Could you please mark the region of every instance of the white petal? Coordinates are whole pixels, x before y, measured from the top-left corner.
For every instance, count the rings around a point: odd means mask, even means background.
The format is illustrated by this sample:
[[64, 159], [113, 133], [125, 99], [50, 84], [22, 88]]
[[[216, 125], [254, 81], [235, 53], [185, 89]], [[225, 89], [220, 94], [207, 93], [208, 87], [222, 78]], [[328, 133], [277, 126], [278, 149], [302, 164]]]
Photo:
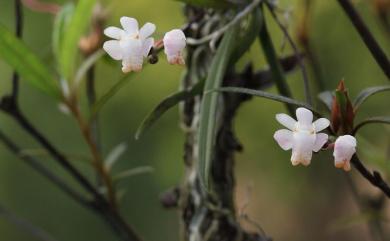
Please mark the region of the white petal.
[[312, 125], [313, 115], [311, 111], [305, 108], [301, 107], [297, 109], [296, 112], [297, 119], [300, 125], [307, 126]]
[[164, 47], [164, 52], [169, 56], [181, 55], [181, 53], [186, 46], [186, 38], [183, 31], [178, 29], [175, 29], [170, 31], [165, 34], [163, 39]]
[[301, 164], [305, 166], [307, 166], [311, 163], [312, 155], [312, 151], [308, 151], [296, 150], [294, 148], [292, 154], [291, 159], [292, 165], [295, 166]]
[[297, 131], [299, 132], [293, 132], [293, 152], [291, 160], [294, 166], [300, 163], [301, 163], [305, 165], [309, 165], [311, 160], [313, 147], [315, 143], [316, 139], [316, 135], [305, 131], [303, 132]]
[[105, 35], [112, 38], [117, 39], [119, 40], [124, 32], [122, 29], [115, 27], [109, 27], [105, 29], [104, 32]]
[[316, 134], [316, 139], [312, 150], [315, 152], [318, 152], [324, 145], [328, 140], [328, 135], [324, 133], [320, 133]]
[[185, 61], [181, 53], [180, 52], [174, 55], [167, 55], [167, 59], [170, 64], [175, 65], [185, 65]]
[[146, 23], [140, 30], [140, 37], [141, 39], [145, 39], [147, 38], [155, 32], [156, 28], [156, 26], [154, 24], [150, 23]]
[[292, 148], [293, 144], [293, 134], [290, 130], [282, 129], [277, 131], [276, 131], [274, 135], [274, 138], [282, 149], [284, 150], [288, 150]]
[[122, 26], [124, 29], [128, 34], [132, 34], [138, 32], [139, 28], [138, 25], [138, 21], [136, 19], [128, 17], [121, 17], [120, 21]]
[[143, 50], [142, 50], [143, 52], [143, 56], [146, 57], [147, 57], [150, 51], [154, 44], [154, 39], [152, 38], [147, 38], [143, 43], [143, 48], [142, 46]]
[[103, 48], [113, 59], [117, 60], [121, 60], [123, 57], [122, 49], [120, 46], [119, 41], [115, 40], [109, 40], [111, 41], [106, 41], [103, 46]]
[[[344, 163], [349, 162], [356, 151], [356, 139], [352, 136], [348, 135], [344, 135], [337, 138], [334, 146], [334, 150], [333, 155], [335, 159], [335, 163], [336, 167], [340, 167], [340, 160], [344, 162]], [[344, 166], [344, 169], [347, 171], [348, 167]]]
[[133, 58], [124, 59], [122, 62], [122, 70], [124, 73], [128, 73], [134, 71], [134, 72], [138, 72], [142, 70], [143, 64], [143, 60], [141, 55], [141, 58], [137, 58], [133, 57]]
[[317, 120], [314, 123], [315, 131], [318, 132], [322, 131], [323, 130], [329, 126], [330, 125], [330, 121], [328, 119], [324, 118], [321, 118]]
[[291, 130], [294, 130], [297, 122], [291, 117], [286, 114], [282, 114], [284, 113], [280, 114], [277, 114], [276, 116], [276, 120], [281, 124]]

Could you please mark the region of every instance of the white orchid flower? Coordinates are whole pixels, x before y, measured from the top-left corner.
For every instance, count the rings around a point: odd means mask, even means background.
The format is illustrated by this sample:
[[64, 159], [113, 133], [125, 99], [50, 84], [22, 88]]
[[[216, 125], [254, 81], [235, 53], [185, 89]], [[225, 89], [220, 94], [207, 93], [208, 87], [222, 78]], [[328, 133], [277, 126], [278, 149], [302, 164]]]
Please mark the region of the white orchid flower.
[[163, 39], [164, 47], [164, 51], [167, 56], [168, 62], [171, 64], [185, 65], [185, 61], [183, 57], [183, 50], [186, 46], [186, 39], [185, 35], [183, 31], [179, 29], [175, 29], [166, 33]]
[[283, 150], [287, 150], [292, 149], [291, 163], [295, 166], [301, 163], [306, 166], [311, 164], [312, 152], [318, 152], [327, 141], [328, 139], [328, 135], [324, 133], [318, 133], [328, 127], [330, 123], [328, 119], [324, 118], [320, 118], [313, 123], [313, 115], [311, 111], [305, 108], [298, 108], [296, 111], [296, 116], [298, 121], [296, 121], [291, 117], [285, 114], [277, 114], [276, 118], [279, 123], [288, 128], [276, 131], [274, 135], [274, 138]]
[[150, 51], [154, 44], [154, 40], [151, 36], [154, 32], [156, 28], [155, 24], [150, 23], [146, 23], [140, 30], [136, 19], [128, 17], [121, 17], [120, 22], [124, 30], [116, 27], [109, 27], [104, 30], [105, 35], [114, 39], [104, 42], [103, 48], [113, 59], [118, 60], [122, 60], [122, 72], [127, 73], [133, 71], [137, 72], [142, 70], [143, 62], [144, 58], [147, 57]]
[[335, 166], [338, 168], [342, 168], [346, 171], [350, 171], [351, 170], [350, 161], [353, 155], [355, 154], [356, 150], [357, 141], [356, 141], [355, 137], [354, 137], [350, 135], [345, 135], [337, 138], [334, 146], [334, 150], [333, 155], [335, 159]]

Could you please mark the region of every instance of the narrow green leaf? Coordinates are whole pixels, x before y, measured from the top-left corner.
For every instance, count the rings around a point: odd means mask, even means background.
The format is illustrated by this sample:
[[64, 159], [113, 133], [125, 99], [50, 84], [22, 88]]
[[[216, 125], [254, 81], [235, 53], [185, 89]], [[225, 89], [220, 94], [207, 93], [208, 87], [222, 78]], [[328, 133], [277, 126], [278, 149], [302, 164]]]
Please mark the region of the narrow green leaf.
[[[199, 140], [199, 152], [198, 171], [202, 186], [208, 190], [209, 188], [209, 178], [211, 163], [213, 157], [213, 153], [216, 131], [216, 121], [219, 93], [210, 93], [203, 96], [200, 113]], [[226, 32], [211, 64], [210, 71], [205, 83], [204, 91], [206, 92], [220, 87], [233, 51], [238, 30], [237, 26], [234, 26]]]
[[332, 109], [333, 95], [334, 92], [330, 91], [323, 91], [325, 92], [321, 92], [318, 96], [318, 97], [325, 105], [328, 109], [329, 110], [331, 110]]
[[201, 93], [204, 85], [204, 81], [199, 81], [193, 88], [189, 90], [183, 90], [175, 93], [167, 97], [160, 102], [146, 117], [142, 122], [137, 131], [135, 137], [138, 140], [146, 131], [150, 129], [152, 125], [158, 121], [166, 111], [177, 105], [179, 102], [187, 100]]
[[114, 182], [118, 182], [118, 181], [123, 179], [126, 178], [133, 177], [137, 175], [148, 174], [146, 173], [151, 173], [155, 170], [152, 167], [148, 166], [140, 166], [142, 167], [138, 167], [127, 170], [122, 172], [118, 174], [113, 177]]
[[369, 124], [381, 123], [382, 124], [390, 124], [390, 116], [380, 116], [378, 117], [374, 117], [368, 118], [362, 121], [357, 125], [355, 127], [353, 131], [354, 136], [360, 129], [361, 128], [366, 125]]
[[354, 102], [353, 106], [354, 104], [355, 111], [359, 108], [361, 104], [362, 104], [371, 96], [378, 93], [385, 91], [389, 91], [390, 89], [390, 85], [385, 85], [387, 86], [378, 86], [367, 88], [360, 92], [356, 98], [355, 98]]
[[71, 19], [66, 29], [60, 51], [60, 63], [62, 75], [69, 81], [73, 73], [76, 58], [78, 50], [78, 44], [80, 39], [84, 33], [89, 24], [92, 13], [93, 8], [95, 4], [96, 0], [79, 0]]
[[254, 96], [268, 99], [283, 103], [288, 104], [293, 106], [304, 107], [310, 110], [317, 116], [321, 116], [321, 114], [311, 106], [304, 102], [299, 101], [283, 96], [274, 94], [259, 90], [255, 90], [246, 88], [234, 87], [221, 87], [223, 88], [219, 88], [211, 90], [211, 92], [230, 92], [235, 93], [246, 94]]
[[246, 29], [241, 33], [239, 38], [236, 42], [236, 46], [231, 58], [230, 63], [234, 63], [240, 59], [250, 48], [256, 39], [262, 27], [263, 22], [262, 13], [258, 8], [254, 10], [250, 17], [250, 21]]
[[111, 170], [113, 166], [126, 151], [127, 149], [127, 144], [125, 143], [120, 143], [120, 144], [116, 146], [110, 151], [105, 160], [105, 166], [107, 170]]
[[62, 46], [62, 42], [64, 38], [65, 32], [69, 23], [74, 12], [74, 5], [72, 2], [68, 3], [67, 3], [63, 6], [62, 7], [60, 11], [56, 16], [54, 23], [52, 37], [52, 42], [53, 51], [56, 57], [59, 58], [61, 46]]
[[[276, 86], [280, 94], [287, 97], [292, 98], [291, 90], [288, 85], [282, 68], [278, 59], [276, 51], [271, 38], [269, 34], [265, 20], [264, 15], [262, 15], [263, 21], [262, 27], [260, 33], [259, 32], [260, 43], [267, 61], [270, 66], [271, 71], [273, 75]], [[288, 110], [291, 115], [294, 115], [294, 107], [289, 104], [285, 104]]]
[[133, 74], [127, 74], [124, 76], [106, 92], [103, 96], [98, 99], [96, 103], [92, 106], [90, 115], [90, 119], [93, 119], [95, 116], [108, 101], [121, 89], [128, 83], [129, 83], [132, 78], [135, 75]]
[[61, 94], [55, 80], [50, 72], [44, 63], [20, 40], [12, 33], [0, 24], [0, 57], [12, 67], [16, 70], [23, 80], [40, 90], [51, 96], [56, 98], [60, 98]]
[[88, 57], [81, 65], [76, 74], [75, 77], [74, 81], [76, 86], [80, 85], [80, 83], [82, 79], [86, 74], [91, 67], [100, 59], [105, 55], [105, 52], [102, 50], [98, 50], [93, 54]]

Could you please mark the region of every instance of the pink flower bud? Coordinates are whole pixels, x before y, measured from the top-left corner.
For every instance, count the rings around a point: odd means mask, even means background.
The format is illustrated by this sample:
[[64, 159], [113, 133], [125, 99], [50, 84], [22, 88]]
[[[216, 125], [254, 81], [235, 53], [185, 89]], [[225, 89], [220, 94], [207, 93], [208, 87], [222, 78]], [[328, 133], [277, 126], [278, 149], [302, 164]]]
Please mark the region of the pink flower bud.
[[163, 39], [164, 46], [167, 57], [169, 63], [172, 64], [184, 65], [185, 63], [182, 52], [186, 45], [186, 38], [182, 30], [178, 29], [174, 29], [166, 33]]
[[356, 145], [357, 143], [355, 137], [354, 137], [350, 135], [345, 135], [337, 138], [337, 139], [334, 146], [334, 151], [333, 155], [335, 159], [335, 166], [338, 168], [342, 168], [346, 171], [348, 171], [351, 169], [350, 165], [350, 161], [352, 157], [356, 151]]

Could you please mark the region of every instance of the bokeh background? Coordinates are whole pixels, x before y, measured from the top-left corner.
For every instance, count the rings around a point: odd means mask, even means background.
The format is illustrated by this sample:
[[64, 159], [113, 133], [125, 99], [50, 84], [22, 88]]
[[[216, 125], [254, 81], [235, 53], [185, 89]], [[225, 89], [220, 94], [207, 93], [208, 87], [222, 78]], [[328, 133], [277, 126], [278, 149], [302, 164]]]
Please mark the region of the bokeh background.
[[[286, 111], [281, 104], [261, 99], [254, 99], [240, 110], [235, 125], [237, 134], [246, 149], [237, 156], [237, 204], [239, 208], [249, 201], [245, 212], [276, 240], [302, 241], [307, 240], [371, 240], [366, 223], [370, 214], [359, 210], [343, 172], [334, 168], [331, 153], [327, 152], [315, 155], [311, 167], [292, 167], [289, 160], [290, 153], [282, 151], [272, 139], [273, 132], [280, 127], [274, 118], [275, 114]], [[103, 109], [100, 118], [103, 151], [105, 155], [118, 144], [126, 142], [129, 148], [114, 168], [114, 172], [145, 165], [155, 168], [153, 173], [134, 177], [121, 181], [118, 188], [126, 191], [121, 201], [123, 214], [145, 239], [154, 241], [179, 240], [178, 212], [161, 208], [158, 197], [164, 191], [181, 182], [183, 175], [183, 135], [178, 124], [179, 116], [177, 107], [170, 111], [139, 141], [134, 141], [134, 133], [145, 115], [163, 98], [179, 88], [179, 81], [183, 68], [169, 65], [162, 58], [159, 64], [147, 67], [141, 74], [137, 74]], [[117, 240], [99, 218], [82, 208], [10, 153], [4, 146], [0, 144], [0, 204], [46, 230], [61, 241], [69, 240], [78, 241], [93, 240], [98, 241]], [[329, 90], [335, 88], [339, 80], [344, 78], [353, 98], [365, 87], [388, 84], [386, 79], [347, 18], [335, 1], [315, 1], [310, 26], [310, 33], [313, 47], [319, 59], [324, 79]], [[58, 110], [58, 104], [22, 82], [20, 98], [22, 109], [31, 120], [58, 148], [71, 155], [88, 155], [87, 147], [83, 141], [74, 120]], [[133, 16], [142, 24], [149, 21], [157, 24], [157, 36], [162, 37], [164, 32], [181, 26], [184, 22], [181, 3], [169, 0], [154, 1], [150, 0], [109, 0], [101, 2], [110, 12], [106, 25], [119, 25], [120, 16]], [[363, 128], [358, 138], [358, 152], [366, 164], [382, 171], [385, 176], [390, 173], [389, 152], [390, 140], [389, 129], [382, 125], [372, 125]], [[55, 69], [51, 47], [51, 35], [54, 17], [50, 15], [34, 12], [25, 8], [24, 41], [49, 65]], [[370, 0], [353, 1], [386, 52], [390, 56], [390, 41], [379, 21]], [[97, 65], [97, 86], [99, 95], [122, 77], [119, 64], [113, 65], [101, 60]], [[40, 147], [4, 114], [0, 112], [0, 128], [27, 150], [35, 150]], [[383, 93], [373, 97], [363, 105], [357, 119], [380, 115], [389, 115], [390, 94]], [[0, 241], [36, 240], [4, 220], [0, 215]], [[291, 10], [289, 28], [293, 33], [302, 14], [302, 1], [280, 0], [280, 7]], [[13, 0], [1, 0], [0, 5], [0, 23], [14, 29]], [[240, 66], [252, 60], [257, 68], [264, 68], [265, 62], [260, 47], [256, 43], [241, 61]], [[0, 59], [0, 95], [9, 93], [12, 70]], [[377, 191], [372, 187], [353, 170], [350, 174], [362, 195], [378, 195]], [[269, 25], [276, 46], [282, 56], [292, 52], [288, 47], [282, 51], [283, 35], [270, 19]], [[296, 71], [287, 77], [297, 98], [302, 98], [303, 87], [300, 72]], [[43, 155], [38, 157], [55, 172], [71, 181], [51, 159]], [[93, 178], [89, 165], [75, 159], [74, 164]], [[382, 223], [389, 231], [388, 218]], [[243, 221], [248, 228], [255, 230], [253, 226]], [[62, 4], [67, 1], [51, 1]], [[382, 215], [389, 214], [388, 208]], [[390, 231], [386, 236], [390, 240]]]

